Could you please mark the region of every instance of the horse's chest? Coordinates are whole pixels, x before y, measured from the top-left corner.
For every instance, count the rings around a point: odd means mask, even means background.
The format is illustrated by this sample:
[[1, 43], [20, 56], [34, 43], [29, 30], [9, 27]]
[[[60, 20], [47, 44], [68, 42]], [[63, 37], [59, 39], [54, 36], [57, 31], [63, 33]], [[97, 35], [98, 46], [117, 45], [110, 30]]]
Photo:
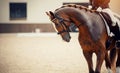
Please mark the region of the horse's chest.
[[80, 34], [79, 39], [80, 44], [83, 46], [91, 46], [92, 44], [92, 40], [90, 36], [91, 35], [84, 35]]
[[80, 31], [79, 38], [79, 42], [81, 46], [84, 50], [89, 50], [89, 49], [94, 47], [95, 45], [95, 41], [93, 40], [89, 31], [87, 28], [80, 28], [79, 31], [80, 29], [79, 33]]

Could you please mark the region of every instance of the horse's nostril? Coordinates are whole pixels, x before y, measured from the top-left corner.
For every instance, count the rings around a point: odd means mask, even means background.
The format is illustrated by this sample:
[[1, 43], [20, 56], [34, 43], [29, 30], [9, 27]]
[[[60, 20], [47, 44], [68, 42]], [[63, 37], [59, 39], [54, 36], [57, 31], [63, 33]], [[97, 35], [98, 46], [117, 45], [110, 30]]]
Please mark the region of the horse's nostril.
[[71, 36], [68, 37], [71, 39]]
[[70, 42], [70, 39], [66, 39], [66, 42]]

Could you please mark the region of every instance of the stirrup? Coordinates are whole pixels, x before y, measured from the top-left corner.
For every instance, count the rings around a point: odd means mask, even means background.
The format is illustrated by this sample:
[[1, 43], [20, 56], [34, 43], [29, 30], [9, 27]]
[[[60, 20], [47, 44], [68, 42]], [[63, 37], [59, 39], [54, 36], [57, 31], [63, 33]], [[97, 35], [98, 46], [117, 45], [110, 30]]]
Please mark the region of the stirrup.
[[106, 42], [106, 50], [107, 50], [111, 49], [109, 48], [115, 38], [115, 36], [112, 36], [111, 38], [110, 36]]
[[116, 35], [112, 32], [111, 32], [107, 35], [110, 37], [114, 37]]
[[119, 49], [120, 49], [120, 40], [117, 40], [115, 44], [116, 48]]

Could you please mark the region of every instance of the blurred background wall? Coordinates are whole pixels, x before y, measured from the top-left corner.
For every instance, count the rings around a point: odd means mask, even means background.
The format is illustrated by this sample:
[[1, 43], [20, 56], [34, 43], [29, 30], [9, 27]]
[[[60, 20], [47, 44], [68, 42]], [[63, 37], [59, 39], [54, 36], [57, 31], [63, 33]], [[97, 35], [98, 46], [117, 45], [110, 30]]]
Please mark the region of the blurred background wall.
[[[58, 37], [56, 33], [39, 34], [30, 33], [32, 32], [55, 32], [55, 31], [48, 17], [45, 13], [45, 12], [50, 10], [55, 11], [53, 10], [61, 6], [65, 2], [88, 2], [88, 0], [0, 0], [0, 73], [88, 73], [87, 64], [82, 54], [82, 50], [77, 40], [77, 38], [78, 34], [75, 33], [71, 35], [72, 37], [71, 41], [69, 44], [65, 42], [61, 41], [61, 37]], [[12, 3], [10, 2], [20, 3], [24, 2], [27, 3], [27, 18], [24, 20], [10, 20], [9, 15], [10, 17], [9, 7], [9, 3]], [[112, 0], [110, 4], [112, 10], [120, 14], [120, 0]], [[106, 73], [106, 69], [104, 65], [103, 66], [102, 73]], [[95, 63], [96, 58], [94, 56], [94, 62], [92, 63]], [[7, 33], [11, 33], [12, 34], [7, 34]]]
[[111, 0], [110, 5], [110, 6], [112, 10], [120, 15], [120, 0]]
[[[50, 10], [55, 11], [53, 10], [59, 7], [64, 3], [62, 2], [87, 2], [90, 0], [0, 0], [0, 23], [50, 23], [49, 19], [46, 15], [45, 12]], [[10, 21], [9, 18], [9, 3], [12, 2], [26, 2], [27, 4], [27, 19], [23, 21], [18, 21], [20, 20], [14, 21]], [[120, 14], [120, 0], [111, 0], [110, 7], [111, 5], [111, 9], [119, 14]]]
[[[33, 32], [37, 29], [39, 29], [43, 32], [52, 32], [56, 31], [54, 30], [48, 17], [45, 13], [47, 11], [53, 11], [57, 8], [58, 8], [63, 5], [63, 3], [67, 2], [71, 2], [75, 3], [79, 2], [80, 3], [89, 2], [89, 0], [0, 0], [0, 30], [1, 28], [0, 33], [10, 33], [14, 32], [12, 33], [23, 32]], [[24, 1], [27, 5], [27, 16], [25, 20], [10, 20], [10, 9], [9, 4], [12, 3], [23, 3]], [[119, 14], [120, 14], [120, 0], [111, 0], [110, 6], [113, 11]], [[18, 25], [15, 25], [16, 24]]]
[[[0, 23], [50, 23], [48, 16], [44, 13], [47, 11], [51, 11], [49, 10], [55, 11], [53, 10], [61, 6], [63, 2], [87, 2], [87, 0], [70, 0], [72, 1], [64, 0], [0, 0]], [[11, 2], [26, 2], [27, 4], [27, 20], [23, 21], [10, 21], [9, 18], [9, 3]]]

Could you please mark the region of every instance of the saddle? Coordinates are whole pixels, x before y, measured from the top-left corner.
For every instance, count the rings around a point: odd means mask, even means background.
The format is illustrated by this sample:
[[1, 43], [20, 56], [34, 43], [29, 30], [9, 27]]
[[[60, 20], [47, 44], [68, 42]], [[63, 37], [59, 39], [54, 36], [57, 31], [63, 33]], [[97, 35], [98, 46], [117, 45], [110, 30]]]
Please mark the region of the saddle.
[[111, 18], [108, 14], [104, 12], [100, 12], [100, 15], [103, 20], [105, 23], [107, 30], [109, 36], [110, 31], [111, 32], [112, 32], [111, 28], [112, 30], [112, 23]]
[[[95, 42], [96, 41], [100, 38], [100, 36], [104, 27], [105, 26], [106, 26], [107, 32], [108, 36], [109, 35], [111, 31], [110, 30], [111, 26], [109, 26], [113, 23], [112, 22], [108, 14], [106, 13], [101, 12], [97, 12], [97, 13], [101, 18], [104, 22], [106, 24], [104, 25], [97, 25], [97, 24], [93, 22], [93, 25], [92, 25], [88, 23], [88, 26], [91, 36]], [[96, 28], [97, 28], [97, 29], [96, 30]]]
[[101, 13], [108, 24], [112, 23], [110, 16], [106, 13], [104, 12], [99, 12]]
[[[107, 34], [110, 35], [111, 29], [112, 27], [111, 26], [112, 22], [109, 15], [108, 14], [104, 12], [101, 12], [99, 13], [105, 24], [107, 30]], [[109, 37], [107, 41], [106, 42], [106, 49], [109, 50], [109, 48], [114, 39], [114, 37]]]
[[[110, 17], [107, 13], [103, 12], [99, 13], [102, 15], [103, 16], [101, 16], [104, 21], [105, 23], [106, 21], [106, 24], [108, 27], [107, 31], [108, 29], [109, 31], [114, 33], [116, 37], [116, 41], [117, 40], [119, 40], [117, 38], [120, 37], [120, 35], [118, 23], [116, 23], [116, 26], [112, 26], [112, 22]], [[109, 35], [109, 34], [108, 33], [108, 35]]]
[[[110, 32], [113, 32], [115, 36], [109, 37], [107, 41], [106, 42], [106, 46], [107, 50], [109, 50], [108, 47], [110, 47], [111, 43], [114, 41], [120, 40], [119, 39], [120, 35], [119, 28], [118, 24], [116, 22], [116, 26], [112, 26], [112, 22], [110, 17], [107, 13], [103, 12], [101, 12], [100, 15], [106, 24], [107, 28], [106, 26], [107, 30], [107, 31], [111, 31], [107, 34], [109, 35]], [[119, 44], [120, 46], [120, 43]]]

